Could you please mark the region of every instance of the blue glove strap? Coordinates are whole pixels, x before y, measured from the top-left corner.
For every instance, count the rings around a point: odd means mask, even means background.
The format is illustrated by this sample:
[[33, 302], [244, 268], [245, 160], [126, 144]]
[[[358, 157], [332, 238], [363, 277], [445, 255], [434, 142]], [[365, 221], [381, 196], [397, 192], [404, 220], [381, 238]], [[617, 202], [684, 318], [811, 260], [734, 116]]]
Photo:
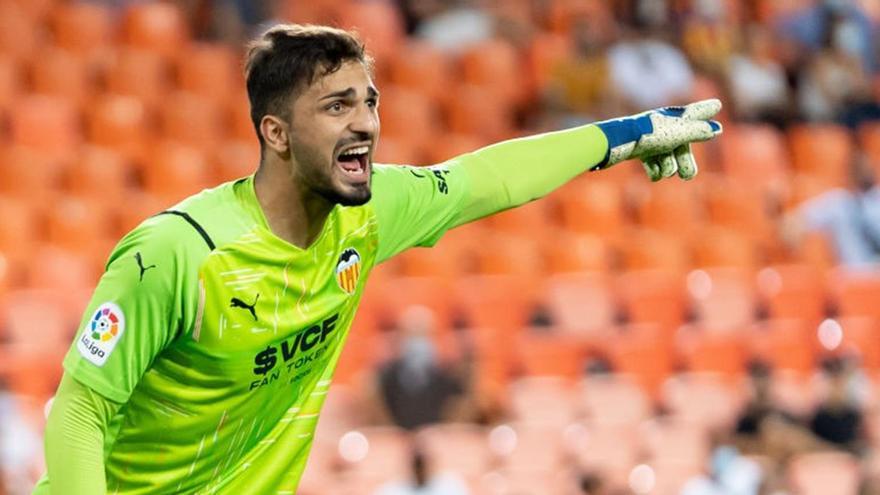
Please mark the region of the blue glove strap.
[[653, 132], [653, 126], [648, 114], [640, 116], [616, 119], [600, 122], [596, 124], [603, 132], [606, 136], [608, 143], [608, 149], [602, 162], [590, 170], [598, 170], [604, 168], [608, 163], [611, 149], [624, 144], [638, 141], [642, 135]]

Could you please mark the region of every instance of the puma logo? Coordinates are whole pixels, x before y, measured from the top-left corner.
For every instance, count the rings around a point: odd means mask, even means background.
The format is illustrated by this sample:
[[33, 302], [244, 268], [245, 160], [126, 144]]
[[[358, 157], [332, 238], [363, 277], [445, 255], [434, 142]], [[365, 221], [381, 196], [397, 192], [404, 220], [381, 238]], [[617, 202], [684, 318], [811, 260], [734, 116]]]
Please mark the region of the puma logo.
[[255, 310], [255, 306], [259, 298], [259, 292], [252, 304], [247, 304], [242, 300], [236, 297], [231, 298], [231, 303], [230, 307], [237, 308], [245, 309], [249, 311], [255, 321], [259, 321], [258, 320]]
[[139, 282], [143, 281], [143, 278], [146, 271], [152, 268], [156, 268], [155, 264], [150, 265], [145, 267], [143, 264], [142, 256], [140, 252], [136, 252], [134, 256], [140, 270], [139, 278]]

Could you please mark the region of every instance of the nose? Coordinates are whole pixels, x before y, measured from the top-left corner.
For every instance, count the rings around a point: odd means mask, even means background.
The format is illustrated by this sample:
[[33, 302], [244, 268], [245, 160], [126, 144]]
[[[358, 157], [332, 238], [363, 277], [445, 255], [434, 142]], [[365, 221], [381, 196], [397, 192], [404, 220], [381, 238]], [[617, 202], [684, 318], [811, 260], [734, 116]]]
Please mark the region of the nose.
[[380, 126], [378, 113], [375, 107], [364, 103], [359, 105], [357, 111], [353, 113], [353, 118], [349, 125], [352, 132], [359, 134], [366, 135], [371, 139], [378, 133]]

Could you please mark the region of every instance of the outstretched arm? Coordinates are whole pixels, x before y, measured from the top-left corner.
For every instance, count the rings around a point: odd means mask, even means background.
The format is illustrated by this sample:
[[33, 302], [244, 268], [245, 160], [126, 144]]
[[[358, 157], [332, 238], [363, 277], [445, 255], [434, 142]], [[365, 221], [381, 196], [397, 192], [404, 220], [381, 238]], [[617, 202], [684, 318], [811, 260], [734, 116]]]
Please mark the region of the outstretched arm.
[[605, 121], [576, 128], [502, 142], [453, 159], [451, 167], [463, 167], [469, 179], [469, 197], [461, 213], [452, 226], [457, 226], [499, 211], [520, 205], [546, 195], [587, 170], [600, 170], [632, 158], [640, 158], [650, 179], [655, 181], [676, 175], [687, 181], [696, 175], [697, 167], [690, 149], [690, 143], [710, 139], [721, 132], [721, 125], [709, 119], [720, 111], [721, 103], [717, 100], [706, 100], [683, 107], [670, 107], [646, 112], [630, 117]]
[[721, 125], [710, 119], [722, 108], [719, 100], [706, 100], [682, 107], [670, 107], [566, 130], [542, 134], [501, 142], [457, 157], [433, 167], [406, 167], [377, 165], [374, 169], [373, 204], [378, 221], [379, 239], [378, 262], [382, 261], [412, 246], [431, 246], [450, 228], [541, 198], [584, 172], [604, 169], [627, 159], [641, 159], [649, 177], [654, 181], [675, 175], [687, 180], [696, 176], [697, 168], [690, 150], [690, 143], [708, 140], [721, 132]]

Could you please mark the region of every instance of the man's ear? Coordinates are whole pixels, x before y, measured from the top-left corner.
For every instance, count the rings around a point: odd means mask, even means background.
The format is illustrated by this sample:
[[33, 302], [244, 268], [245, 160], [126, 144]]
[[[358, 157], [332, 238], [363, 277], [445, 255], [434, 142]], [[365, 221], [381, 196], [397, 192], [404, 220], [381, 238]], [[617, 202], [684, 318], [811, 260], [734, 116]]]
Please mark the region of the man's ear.
[[277, 116], [267, 114], [262, 117], [260, 124], [260, 132], [265, 142], [267, 147], [281, 154], [289, 152], [288, 128], [285, 122]]

